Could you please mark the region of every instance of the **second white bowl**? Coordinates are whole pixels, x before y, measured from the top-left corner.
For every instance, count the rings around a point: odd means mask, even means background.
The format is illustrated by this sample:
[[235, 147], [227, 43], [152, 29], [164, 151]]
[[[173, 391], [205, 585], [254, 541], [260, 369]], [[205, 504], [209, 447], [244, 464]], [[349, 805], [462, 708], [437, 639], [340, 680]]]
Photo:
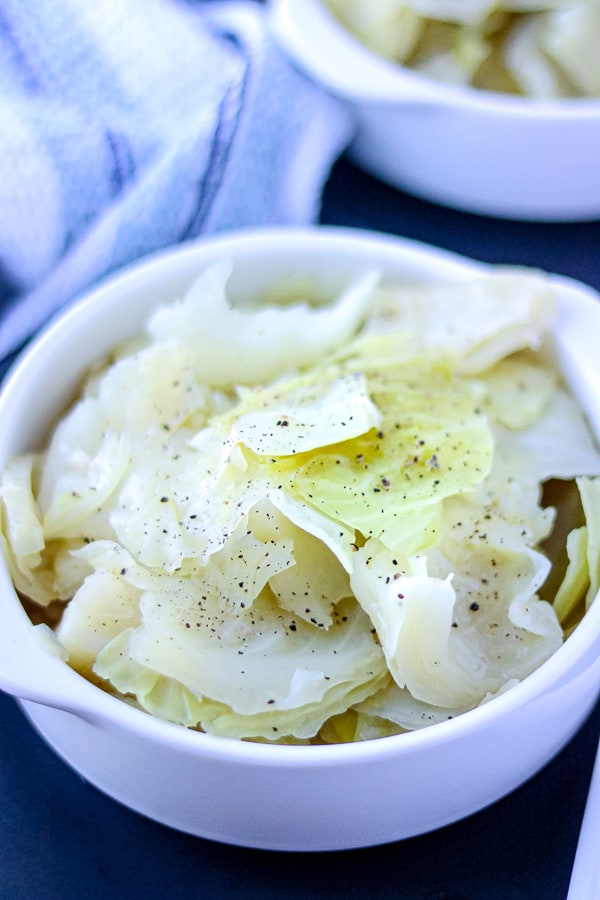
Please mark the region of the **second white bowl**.
[[319, 0], [269, 0], [271, 30], [287, 52], [308, 75], [351, 106], [356, 122], [356, 131], [348, 155], [370, 173], [397, 187], [432, 201], [476, 213], [527, 220], [570, 221], [600, 218], [600, 180], [597, 176], [597, 160], [600, 143], [600, 99], [568, 99], [541, 101], [441, 83], [377, 56], [343, 28]]

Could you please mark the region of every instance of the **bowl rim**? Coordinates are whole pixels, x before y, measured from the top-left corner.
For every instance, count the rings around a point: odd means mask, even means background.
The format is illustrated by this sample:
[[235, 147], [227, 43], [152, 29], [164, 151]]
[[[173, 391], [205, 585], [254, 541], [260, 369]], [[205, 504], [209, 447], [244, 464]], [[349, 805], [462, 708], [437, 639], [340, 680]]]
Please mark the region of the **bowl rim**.
[[597, 120], [600, 116], [600, 97], [578, 96], [562, 98], [540, 98], [506, 93], [445, 82], [388, 59], [374, 52], [340, 22], [322, 0], [267, 0], [270, 22], [275, 35], [296, 60], [329, 89], [348, 100], [369, 104], [387, 106], [407, 103], [468, 108], [479, 112], [520, 119], [549, 120]]
[[[202, 733], [159, 719], [109, 694], [37, 644], [37, 650], [65, 683], [76, 700], [73, 711], [63, 702], [53, 702], [51, 690], [42, 701], [3, 681], [0, 667], [0, 687], [26, 703], [31, 700], [75, 712], [85, 718], [100, 718], [132, 731], [198, 754], [268, 765], [348, 764], [359, 759], [383, 758], [454, 741], [466, 733], [487, 726], [549, 691], [559, 690], [564, 678], [581, 663], [580, 677], [593, 677], [600, 685], [600, 658], [591, 661], [589, 652], [600, 631], [600, 600], [594, 600], [584, 618], [554, 654], [518, 684], [484, 704], [448, 720], [411, 732], [354, 743], [303, 746], [260, 743]], [[463, 272], [485, 271], [494, 267], [419, 241], [367, 230], [334, 226], [246, 229], [212, 237], [203, 237], [147, 256], [119, 270], [81, 294], [67, 309], [55, 316], [20, 355], [5, 377], [0, 393], [0, 421], [7, 414], [39, 360], [51, 345], [74, 341], [69, 335], [75, 323], [83, 321], [88, 312], [115, 295], [163, 271], [168, 281], [197, 261], [199, 268], [218, 253], [255, 252], [262, 249], [264, 259], [272, 249], [299, 246], [301, 256], [338, 250], [351, 257], [353, 251], [379, 254], [383, 270], [396, 252], [422, 264], [448, 266], [450, 271]], [[13, 634], [0, 636], [0, 651], [7, 640], [22, 639], [23, 626], [27, 626], [28, 648], [32, 647], [30, 622], [15, 590], [3, 593], [0, 606], [6, 605], [14, 624]], [[579, 288], [588, 301], [590, 290], [586, 285], [567, 280]], [[0, 560], [0, 575], [10, 583], [5, 564]], [[556, 276], [557, 285], [566, 282], [561, 276]]]

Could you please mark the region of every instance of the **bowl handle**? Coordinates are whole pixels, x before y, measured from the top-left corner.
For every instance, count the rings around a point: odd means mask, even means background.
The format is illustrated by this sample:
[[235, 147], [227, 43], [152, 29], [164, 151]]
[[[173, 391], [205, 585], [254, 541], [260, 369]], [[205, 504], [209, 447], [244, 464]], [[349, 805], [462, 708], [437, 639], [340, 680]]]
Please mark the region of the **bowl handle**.
[[92, 685], [71, 669], [63, 659], [44, 644], [31, 624], [27, 622], [19, 628], [12, 629], [11, 634], [0, 637], [0, 690], [17, 698], [30, 701], [88, 717], [90, 710], [84, 696]]
[[[348, 101], [372, 103], [439, 105], [439, 94], [435, 85], [419, 75], [377, 55], [362, 44], [341, 26], [319, 0], [271, 0], [268, 6], [268, 21], [271, 32], [276, 40], [306, 74], [321, 82], [330, 91]], [[324, 43], [319, 36], [324, 34], [326, 38]]]

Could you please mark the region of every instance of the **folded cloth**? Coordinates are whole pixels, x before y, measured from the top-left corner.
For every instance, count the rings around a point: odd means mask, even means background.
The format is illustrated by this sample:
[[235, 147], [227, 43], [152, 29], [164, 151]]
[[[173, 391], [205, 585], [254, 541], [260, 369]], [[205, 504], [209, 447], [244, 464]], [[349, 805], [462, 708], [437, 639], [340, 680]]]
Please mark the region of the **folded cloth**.
[[0, 213], [0, 360], [20, 347], [53, 313], [102, 276], [147, 253], [203, 234], [250, 226], [308, 223], [318, 216], [322, 188], [332, 164], [349, 140], [351, 127], [346, 111], [294, 68], [269, 35], [264, 7], [259, 2], [207, 2], [182, 0], [0, 0]]

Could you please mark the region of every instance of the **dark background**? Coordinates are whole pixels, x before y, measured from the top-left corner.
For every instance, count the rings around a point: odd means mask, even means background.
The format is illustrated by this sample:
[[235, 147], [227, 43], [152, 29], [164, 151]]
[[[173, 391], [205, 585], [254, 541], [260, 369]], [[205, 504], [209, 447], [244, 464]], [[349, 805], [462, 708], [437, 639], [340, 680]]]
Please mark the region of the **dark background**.
[[[44, 745], [11, 698], [0, 695], [0, 900], [85, 897], [90, 898], [252, 898], [384, 900], [565, 900], [600, 727], [600, 706], [568, 746], [544, 770], [513, 794], [474, 816], [437, 832], [381, 847], [324, 854], [287, 854], [228, 847], [177, 833], [127, 810], [84, 782]], [[324, 195], [322, 223], [375, 229], [420, 240], [484, 261], [536, 266], [578, 278], [600, 290], [600, 221], [580, 224], [536, 224], [496, 220], [449, 210], [410, 197], [381, 184], [342, 160], [334, 169]]]

